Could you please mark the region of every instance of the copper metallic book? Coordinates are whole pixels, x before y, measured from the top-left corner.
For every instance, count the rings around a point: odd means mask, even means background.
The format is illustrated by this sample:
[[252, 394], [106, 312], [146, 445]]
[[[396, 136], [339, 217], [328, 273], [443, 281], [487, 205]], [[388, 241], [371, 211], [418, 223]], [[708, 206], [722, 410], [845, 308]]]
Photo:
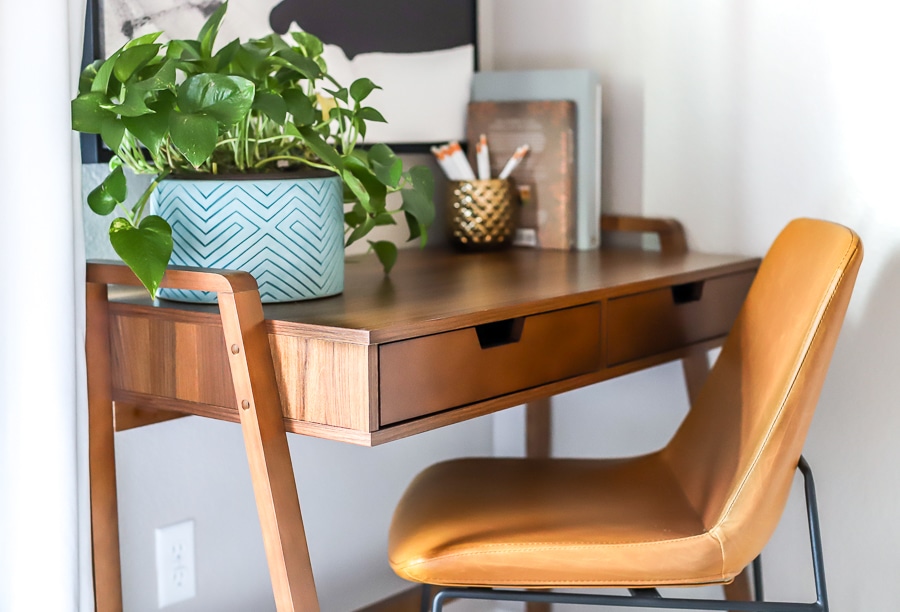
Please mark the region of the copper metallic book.
[[[491, 176], [496, 177], [519, 146], [527, 144], [531, 149], [510, 176], [518, 190], [521, 204], [516, 244], [548, 249], [570, 249], [575, 247], [577, 178], [575, 161], [576, 107], [575, 102], [564, 100], [504, 102], [488, 101], [471, 102], [468, 107], [467, 126], [467, 139], [469, 143], [477, 142], [481, 134], [486, 134], [490, 155]], [[475, 161], [475, 147], [470, 145], [469, 154], [474, 167]]]

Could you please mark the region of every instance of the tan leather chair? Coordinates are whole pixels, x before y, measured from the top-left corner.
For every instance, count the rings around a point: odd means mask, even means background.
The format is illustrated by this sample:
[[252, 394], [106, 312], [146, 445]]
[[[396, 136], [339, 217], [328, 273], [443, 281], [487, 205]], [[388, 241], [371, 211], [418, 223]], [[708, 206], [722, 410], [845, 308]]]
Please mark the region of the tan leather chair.
[[[389, 559], [396, 574], [412, 582], [445, 587], [434, 600], [435, 612], [448, 597], [590, 603], [636, 607], [741, 610], [827, 610], [813, 484], [806, 478], [811, 535], [819, 601], [813, 604], [764, 603], [660, 598], [654, 587], [728, 583], [759, 555], [780, 520], [798, 465], [809, 476], [801, 452], [864, 252], [858, 236], [848, 228], [822, 221], [801, 218], [790, 223], [777, 238], [764, 259], [740, 313], [707, 380], [688, 415], [666, 447], [646, 456], [610, 460], [481, 458], [453, 460], [429, 467], [414, 479], [396, 509], [389, 535]], [[626, 587], [633, 596], [552, 593], [545, 589], [569, 587]]]

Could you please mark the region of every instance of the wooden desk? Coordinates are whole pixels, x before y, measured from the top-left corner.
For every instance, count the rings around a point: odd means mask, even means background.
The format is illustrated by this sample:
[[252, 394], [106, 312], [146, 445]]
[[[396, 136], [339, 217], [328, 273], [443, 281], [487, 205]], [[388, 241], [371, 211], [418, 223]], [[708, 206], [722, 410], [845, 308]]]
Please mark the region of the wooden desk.
[[374, 258], [348, 260], [344, 294], [316, 301], [260, 307], [252, 278], [245, 274], [174, 270], [167, 274], [166, 284], [219, 291], [221, 308], [174, 303], [154, 305], [142, 296], [107, 294], [107, 285], [135, 283], [129, 271], [119, 265], [88, 265], [88, 353], [92, 516], [97, 610], [121, 610], [113, 432], [190, 414], [242, 423], [278, 610], [318, 610], [285, 431], [368, 445], [380, 444], [705, 351], [721, 342], [734, 319], [759, 263], [757, 259], [715, 255], [633, 251], [561, 252], [517, 249], [493, 254], [458, 254], [436, 251], [406, 253], [388, 279], [381, 274]]

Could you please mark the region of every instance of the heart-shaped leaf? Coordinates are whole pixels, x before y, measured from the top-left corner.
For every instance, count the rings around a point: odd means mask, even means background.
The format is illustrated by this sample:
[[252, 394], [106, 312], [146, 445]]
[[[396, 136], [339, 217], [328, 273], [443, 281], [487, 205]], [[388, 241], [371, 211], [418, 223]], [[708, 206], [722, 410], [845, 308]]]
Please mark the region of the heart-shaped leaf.
[[125, 126], [123, 122], [115, 117], [111, 116], [103, 120], [101, 127], [101, 137], [104, 143], [114, 152], [118, 150], [124, 136], [125, 130]]
[[373, 218], [369, 216], [365, 216], [363, 223], [353, 229], [346, 241], [346, 247], [352, 244], [369, 233], [375, 226], [375, 222]]
[[318, 65], [312, 60], [289, 48], [277, 51], [277, 56], [287, 61], [289, 65], [307, 79], [311, 80], [315, 80], [321, 77], [321, 72]]
[[105, 107], [109, 101], [103, 93], [92, 92], [80, 95], [71, 102], [72, 124], [73, 129], [80, 132], [100, 134], [104, 119], [116, 117], [114, 113]]
[[115, 251], [132, 270], [148, 291], [152, 299], [156, 297], [156, 292], [162, 279], [172, 253], [173, 243], [170, 226], [162, 217], [151, 215], [142, 220], [138, 228], [126, 219], [121, 217], [115, 219], [110, 226], [110, 241]]
[[170, 115], [169, 128], [172, 141], [175, 146], [194, 167], [198, 167], [206, 161], [212, 154], [216, 146], [218, 131], [218, 126], [216, 121], [213, 117], [202, 114], [193, 114], [174, 112]]
[[373, 90], [381, 88], [373, 83], [369, 78], [360, 78], [353, 82], [350, 87], [350, 94], [355, 101], [360, 102], [370, 95]]
[[316, 57], [322, 54], [324, 50], [324, 46], [321, 40], [315, 36], [306, 32], [292, 32], [291, 35], [305, 57]]
[[357, 116], [368, 121], [387, 123], [386, 119], [383, 116], [380, 112], [375, 109], [371, 107], [362, 107], [357, 112]]
[[362, 184], [369, 198], [367, 209], [373, 212], [377, 213], [385, 210], [387, 190], [383, 183], [379, 181], [369, 168], [365, 164], [362, 160], [355, 156], [348, 156], [345, 160], [345, 166]]
[[104, 179], [105, 180], [88, 194], [87, 202], [92, 211], [99, 215], [104, 216], [110, 214], [118, 204], [125, 201], [127, 193], [127, 186], [125, 177], [121, 167], [117, 167]]
[[378, 242], [369, 241], [370, 245], [375, 252], [379, 260], [383, 267], [385, 274], [389, 274], [391, 270], [396, 262], [398, 255], [398, 249], [392, 242], [386, 241], [376, 241]]
[[78, 92], [80, 94], [86, 94], [90, 92], [93, 81], [96, 77], [99, 69], [103, 64], [103, 60], [98, 59], [84, 68], [80, 76]]
[[146, 65], [152, 59], [156, 56], [161, 46], [160, 44], [148, 44], [131, 47], [122, 51], [118, 57], [114, 66], [113, 73], [116, 79], [123, 83], [127, 82], [136, 72]]
[[176, 61], [170, 59], [161, 63], [154, 73], [146, 78], [131, 85], [131, 87], [142, 89], [146, 91], [158, 91], [174, 87], [176, 80]]
[[294, 125], [308, 125], [314, 123], [316, 116], [316, 111], [313, 103], [307, 95], [298, 89], [288, 89], [283, 92], [282, 96], [287, 105], [287, 110], [292, 116]]
[[287, 110], [287, 106], [285, 100], [278, 94], [267, 92], [257, 92], [253, 104], [252, 108], [260, 111], [273, 121], [279, 125], [283, 125], [285, 121]]
[[375, 176], [385, 185], [389, 187], [396, 188], [399, 184], [402, 174], [402, 161], [393, 152], [388, 146], [382, 143], [378, 143], [369, 150], [368, 158]]
[[204, 73], [189, 77], [178, 89], [178, 105], [183, 112], [190, 114], [204, 113], [214, 118], [227, 127], [243, 119], [251, 109], [254, 100], [255, 88], [253, 81], [238, 76]]

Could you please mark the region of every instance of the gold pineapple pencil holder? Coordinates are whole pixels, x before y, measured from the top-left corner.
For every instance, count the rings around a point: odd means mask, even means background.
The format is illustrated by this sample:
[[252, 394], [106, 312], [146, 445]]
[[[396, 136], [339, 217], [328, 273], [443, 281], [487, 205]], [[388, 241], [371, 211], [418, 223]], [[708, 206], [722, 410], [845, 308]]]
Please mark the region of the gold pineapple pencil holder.
[[484, 250], [502, 248], [512, 245], [517, 218], [516, 201], [516, 190], [509, 179], [482, 179], [480, 180], [450, 181], [447, 188], [447, 205], [449, 238], [452, 245], [462, 250]]

